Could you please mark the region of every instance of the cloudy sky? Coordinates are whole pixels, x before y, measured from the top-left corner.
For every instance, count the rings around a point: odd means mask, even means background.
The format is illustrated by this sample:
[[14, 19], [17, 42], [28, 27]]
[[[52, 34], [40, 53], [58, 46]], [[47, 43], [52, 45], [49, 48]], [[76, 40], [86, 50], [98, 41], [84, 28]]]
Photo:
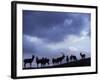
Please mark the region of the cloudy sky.
[[90, 42], [91, 36], [90, 23], [91, 18], [91, 14], [87, 13], [80, 13], [62, 12], [55, 12], [39, 11], [35, 11], [23, 10], [23, 55], [26, 56], [31, 56], [33, 54], [37, 56], [44, 56], [49, 57], [60, 56], [62, 51], [63, 52], [67, 55], [73, 54], [79, 57], [79, 53], [82, 52], [86, 53], [89, 57], [91, 52], [90, 47], [91, 40]]

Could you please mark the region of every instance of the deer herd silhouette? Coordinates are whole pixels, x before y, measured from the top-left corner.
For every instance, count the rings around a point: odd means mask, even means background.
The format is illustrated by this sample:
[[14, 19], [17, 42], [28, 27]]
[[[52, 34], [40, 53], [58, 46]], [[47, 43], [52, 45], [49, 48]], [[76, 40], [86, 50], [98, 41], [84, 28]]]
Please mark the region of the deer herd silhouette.
[[[36, 56], [36, 58], [33, 54], [32, 57], [32, 58], [25, 59], [23, 60], [24, 66], [24, 68], [26, 68], [26, 64], [30, 64], [30, 67], [32, 67], [32, 63], [34, 60], [34, 58], [36, 62], [35, 63], [37, 64], [37, 68], [38, 68], [40, 63], [41, 67], [45, 67], [45, 65], [49, 65], [50, 63], [50, 59], [45, 57], [40, 58]], [[74, 61], [77, 61], [78, 60], [76, 56], [74, 55], [67, 56], [69, 55], [67, 55], [66, 57], [64, 53], [62, 53], [62, 56], [56, 58], [52, 58], [51, 61], [53, 65], [57, 64], [61, 65], [59, 64], [62, 64], [62, 62], [65, 58], [66, 62], [67, 63]], [[85, 59], [86, 55], [81, 52], [80, 55], [81, 59]]]

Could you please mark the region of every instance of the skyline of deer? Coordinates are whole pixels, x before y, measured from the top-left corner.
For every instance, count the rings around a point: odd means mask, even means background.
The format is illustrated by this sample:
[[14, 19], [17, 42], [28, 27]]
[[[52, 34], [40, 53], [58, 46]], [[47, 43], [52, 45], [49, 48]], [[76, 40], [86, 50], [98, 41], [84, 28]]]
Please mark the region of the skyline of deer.
[[[26, 68], [26, 64], [30, 64], [30, 67], [32, 67], [32, 63], [34, 61], [35, 65], [36, 63], [37, 67], [44, 67], [48, 65], [48, 67], [51, 63], [53, 67], [53, 65], [59, 65], [63, 63], [61, 62], [65, 63], [69, 63], [74, 61], [78, 61], [78, 60], [77, 56], [72, 54], [70, 55], [65, 55], [63, 52], [62, 55], [58, 57], [54, 58], [56, 57], [51, 58], [43, 57], [39, 58], [37, 55], [36, 58], [33, 54], [31, 58], [28, 58], [23, 60], [24, 64], [24, 68]], [[79, 54], [81, 58], [80, 57], [80, 61], [81, 59], [85, 59], [86, 57], [86, 55], [81, 52], [79, 53], [81, 54]], [[35, 57], [35, 62], [34, 60], [34, 59]], [[51, 62], [50, 63], [50, 61], [51, 61]]]

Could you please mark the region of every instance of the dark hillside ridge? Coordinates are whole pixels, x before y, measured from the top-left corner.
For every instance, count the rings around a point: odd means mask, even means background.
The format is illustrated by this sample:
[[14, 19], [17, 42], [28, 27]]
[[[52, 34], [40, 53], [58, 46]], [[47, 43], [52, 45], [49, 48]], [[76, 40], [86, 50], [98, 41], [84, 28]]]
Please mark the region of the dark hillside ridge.
[[91, 59], [89, 58], [85, 58], [87, 59], [83, 59], [71, 62], [67, 63], [65, 63], [57, 65], [52, 66], [40, 67], [36, 68], [38, 67], [33, 67], [23, 68], [24, 70], [31, 69], [39, 69], [52, 68], [57, 68], [70, 67], [80, 67], [87, 66], [91, 66]]

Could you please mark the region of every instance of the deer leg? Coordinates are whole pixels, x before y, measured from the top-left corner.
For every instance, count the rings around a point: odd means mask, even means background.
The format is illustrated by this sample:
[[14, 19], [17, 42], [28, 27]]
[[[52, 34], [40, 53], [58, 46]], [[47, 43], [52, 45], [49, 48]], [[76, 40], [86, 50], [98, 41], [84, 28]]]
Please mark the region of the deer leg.
[[38, 62], [37, 64], [37, 69], [38, 67]]
[[41, 66], [42, 68], [42, 64], [41, 62]]
[[31, 64], [30, 62], [30, 66], [31, 68]]
[[24, 68], [26, 68], [26, 63], [24, 63]]
[[41, 67], [43, 67], [43, 64], [41, 62]]

